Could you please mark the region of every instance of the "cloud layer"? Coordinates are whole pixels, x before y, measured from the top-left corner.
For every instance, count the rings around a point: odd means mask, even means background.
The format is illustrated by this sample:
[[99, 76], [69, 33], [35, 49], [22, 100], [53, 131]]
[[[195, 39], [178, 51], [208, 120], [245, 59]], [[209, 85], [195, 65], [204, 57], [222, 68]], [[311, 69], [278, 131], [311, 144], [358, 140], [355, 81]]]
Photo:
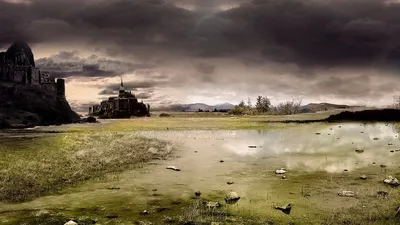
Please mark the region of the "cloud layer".
[[[214, 93], [214, 99], [232, 101], [244, 95], [254, 96], [260, 93], [268, 95], [278, 100], [288, 99], [300, 95], [309, 100], [366, 101], [375, 101], [397, 93], [393, 83], [399, 82], [400, 40], [400, 5], [397, 1], [374, 0], [165, 0], [28, 0], [24, 1], [0, 0], [0, 48], [5, 48], [16, 39], [24, 39], [32, 45], [35, 52], [42, 50], [38, 46], [48, 46], [59, 53], [37, 60], [37, 64], [43, 69], [53, 71], [56, 76], [74, 79], [104, 79], [97, 86], [99, 94], [110, 94], [115, 92], [117, 84], [104, 82], [121, 75], [127, 77], [128, 87], [140, 92], [150, 101], [168, 95], [171, 99], [189, 101], [200, 99], [209, 100]], [[79, 52], [68, 52], [65, 48], [79, 50]], [[169, 88], [169, 93], [161, 93]]]

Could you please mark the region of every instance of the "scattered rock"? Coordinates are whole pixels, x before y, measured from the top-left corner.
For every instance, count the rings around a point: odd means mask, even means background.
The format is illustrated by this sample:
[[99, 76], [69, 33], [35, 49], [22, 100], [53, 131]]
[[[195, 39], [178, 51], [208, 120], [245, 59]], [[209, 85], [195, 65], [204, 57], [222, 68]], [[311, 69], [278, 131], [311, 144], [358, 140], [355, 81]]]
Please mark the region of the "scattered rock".
[[201, 192], [200, 191], [196, 191], [195, 194], [196, 197], [200, 197], [201, 196]]
[[395, 152], [400, 152], [400, 149], [396, 149]]
[[239, 195], [235, 192], [231, 191], [233, 192], [228, 193], [225, 198], [224, 197], [226, 203], [229, 204], [234, 204], [238, 202], [241, 197], [239, 197]]
[[367, 180], [367, 176], [365, 175], [363, 175], [359, 177], [361, 178], [359, 179], [363, 180]]
[[155, 210], [155, 212], [160, 213], [165, 211], [169, 209], [165, 207], [157, 207]]
[[234, 184], [234, 182], [232, 181], [228, 181], [227, 184], [230, 185]]
[[161, 117], [171, 117], [171, 115], [166, 113], [162, 113], [158, 116]]
[[98, 122], [96, 118], [91, 116], [87, 117], [85, 120], [84, 118], [84, 122], [89, 123], [97, 123]]
[[150, 213], [146, 210], [143, 211], [139, 213], [142, 215], [146, 215]]
[[400, 184], [397, 178], [395, 178], [391, 176], [387, 176], [386, 179], [383, 180], [383, 182], [392, 186], [392, 187], [396, 187], [400, 186]]
[[277, 170], [276, 169], [275, 174], [285, 174], [286, 172], [284, 168], [281, 168]]
[[218, 202], [208, 201], [204, 201], [203, 204], [204, 204], [206, 208], [210, 209], [219, 208], [223, 206]]
[[67, 222], [63, 225], [78, 225], [78, 223], [74, 222], [76, 221], [71, 220]]
[[286, 204], [288, 205], [280, 206], [275, 206], [274, 208], [278, 210], [280, 210], [286, 214], [290, 214], [292, 206], [291, 208], [291, 204]]
[[388, 198], [389, 194], [387, 191], [378, 191], [377, 193], [377, 197], [386, 198]]
[[356, 149], [355, 152], [359, 153], [363, 153], [365, 151], [361, 149]]
[[352, 191], [342, 191], [338, 193], [339, 196], [346, 197], [355, 197], [355, 193]]
[[116, 215], [107, 215], [106, 218], [113, 219], [118, 218], [118, 216]]
[[120, 188], [118, 187], [111, 187], [107, 189], [111, 190], [120, 190]]
[[180, 171], [182, 170], [174, 166], [169, 166], [165, 168], [168, 169], [176, 171]]
[[286, 179], [288, 178], [284, 175], [283, 174], [282, 179]]

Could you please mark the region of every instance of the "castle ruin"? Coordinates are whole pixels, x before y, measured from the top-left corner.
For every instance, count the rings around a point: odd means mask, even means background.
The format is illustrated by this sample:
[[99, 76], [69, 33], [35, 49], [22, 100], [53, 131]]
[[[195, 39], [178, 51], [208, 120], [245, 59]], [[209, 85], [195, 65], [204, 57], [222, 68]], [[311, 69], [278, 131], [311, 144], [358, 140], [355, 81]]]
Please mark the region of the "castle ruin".
[[33, 54], [31, 49], [27, 43], [21, 41], [17, 41], [9, 47], [6, 52], [0, 52], [0, 82], [13, 84], [30, 86], [40, 88], [52, 93], [56, 94], [58, 97], [65, 98], [65, 83], [64, 79], [59, 79], [55, 80], [48, 71], [42, 71], [36, 68]]

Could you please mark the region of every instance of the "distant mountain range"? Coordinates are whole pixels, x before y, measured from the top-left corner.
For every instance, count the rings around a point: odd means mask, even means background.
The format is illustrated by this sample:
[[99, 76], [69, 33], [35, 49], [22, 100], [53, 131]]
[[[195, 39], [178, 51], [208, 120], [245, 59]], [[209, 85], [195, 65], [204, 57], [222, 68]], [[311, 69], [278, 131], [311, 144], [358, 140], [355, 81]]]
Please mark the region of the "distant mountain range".
[[206, 110], [213, 111], [214, 109], [221, 110], [228, 110], [232, 109], [235, 105], [229, 103], [225, 103], [214, 105], [209, 105], [202, 103], [195, 103], [193, 104], [176, 104], [164, 107], [160, 107], [153, 110], [158, 111], [186, 111], [188, 112], [193, 111], [197, 111], [200, 109], [204, 111], [208, 111]]
[[[204, 103], [195, 103], [193, 104], [176, 104], [164, 107], [155, 108], [154, 111], [178, 111], [183, 112], [181, 111], [191, 112], [200, 110], [207, 111], [207, 110], [212, 111], [215, 109], [220, 110], [228, 110], [233, 109], [235, 105], [228, 103], [219, 104], [215, 105], [208, 105]], [[310, 112], [324, 111], [338, 109], [349, 109], [354, 108], [359, 106], [340, 105], [336, 104], [326, 103], [311, 103], [300, 107], [301, 108], [301, 112], [305, 113]]]

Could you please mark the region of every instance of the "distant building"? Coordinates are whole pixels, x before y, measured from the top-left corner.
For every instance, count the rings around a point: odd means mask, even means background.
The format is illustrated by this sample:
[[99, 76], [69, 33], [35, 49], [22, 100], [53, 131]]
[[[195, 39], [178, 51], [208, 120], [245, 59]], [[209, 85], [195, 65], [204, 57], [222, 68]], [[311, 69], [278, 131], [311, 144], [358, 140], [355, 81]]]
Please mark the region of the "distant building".
[[119, 95], [116, 97], [109, 97], [108, 99], [101, 102], [100, 105], [95, 105], [89, 108], [89, 115], [98, 116], [104, 118], [124, 118], [137, 117], [150, 116], [150, 105], [146, 105], [142, 102], [138, 102], [138, 99], [129, 91], [125, 91], [123, 84], [122, 77], [121, 79], [121, 85], [119, 91]]
[[34, 56], [31, 49], [27, 43], [21, 41], [17, 41], [9, 47], [6, 52], [0, 52], [0, 83], [9, 83], [15, 85], [22, 85], [35, 87], [42, 88], [51, 93], [57, 94], [61, 97], [65, 97], [65, 83], [63, 79], [57, 79], [57, 81], [51, 76], [49, 72], [42, 71], [38, 69], [35, 65]]

